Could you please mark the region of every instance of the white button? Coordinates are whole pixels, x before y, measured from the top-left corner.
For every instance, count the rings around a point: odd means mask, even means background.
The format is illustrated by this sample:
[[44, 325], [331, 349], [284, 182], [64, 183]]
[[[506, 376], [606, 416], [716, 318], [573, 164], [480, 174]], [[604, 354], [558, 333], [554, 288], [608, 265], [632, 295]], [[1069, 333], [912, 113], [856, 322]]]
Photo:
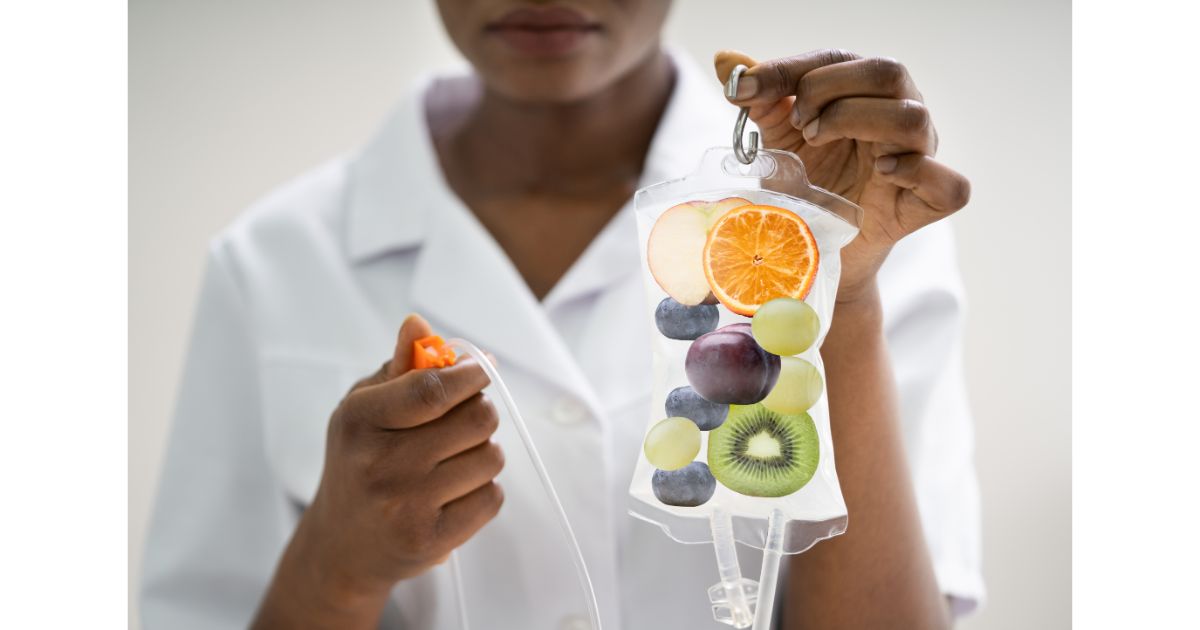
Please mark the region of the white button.
[[583, 422], [588, 419], [588, 411], [586, 407], [582, 402], [575, 398], [570, 396], [565, 396], [555, 401], [551, 406], [550, 415], [552, 420], [557, 423], [565, 425], [571, 425]]
[[578, 615], [570, 615], [563, 618], [559, 626], [561, 630], [591, 630], [591, 626], [589, 621], [586, 617]]

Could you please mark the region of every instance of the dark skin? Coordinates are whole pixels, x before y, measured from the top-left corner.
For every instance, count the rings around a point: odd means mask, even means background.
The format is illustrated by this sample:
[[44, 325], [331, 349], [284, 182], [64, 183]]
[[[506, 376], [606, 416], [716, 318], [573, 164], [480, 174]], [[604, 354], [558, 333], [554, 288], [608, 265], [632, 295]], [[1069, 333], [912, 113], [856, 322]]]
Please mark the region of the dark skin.
[[717, 76], [725, 79], [737, 63], [750, 66], [751, 86], [740, 88], [737, 104], [751, 106], [750, 116], [761, 128], [765, 146], [793, 151], [803, 159], [815, 184], [842, 194], [865, 208], [861, 234], [842, 251], [843, 269], [835, 318], [821, 351], [825, 363], [833, 438], [838, 447], [838, 474], [852, 524], [846, 533], [793, 558], [783, 619], [783, 628], [946, 628], [952, 625], [948, 607], [940, 596], [919, 521], [916, 501], [904, 454], [895, 382], [886, 350], [876, 273], [897, 240], [964, 207], [969, 199], [970, 185], [964, 177], [933, 159], [938, 137], [913, 81], [901, 64], [889, 59], [864, 59], [848, 51], [824, 50], [761, 63], [730, 50], [716, 55]]
[[[714, 63], [721, 82], [737, 62], [751, 67], [742, 82], [758, 89], [737, 99], [761, 127], [765, 146], [798, 152], [815, 182], [862, 205], [866, 213], [861, 235], [845, 249], [836, 316], [822, 349], [840, 482], [853, 523], [847, 533], [793, 557], [782, 622], [786, 629], [949, 628], [949, 610], [935, 583], [904, 455], [894, 381], [886, 352], [876, 273], [893, 245], [904, 236], [963, 207], [970, 189], [964, 177], [932, 159], [937, 136], [912, 80], [902, 66], [888, 60], [864, 60], [844, 51], [818, 51], [759, 64], [739, 53], [719, 53]], [[659, 48], [658, 35], [668, 4], [665, 0], [572, 3], [589, 20], [587, 37], [566, 55], [529, 55], [506, 49], [488, 25], [520, 3], [505, 0], [438, 3], [449, 34], [478, 73], [469, 82], [441, 84], [428, 96], [430, 126], [447, 181], [504, 248], [536, 296], [543, 297], [632, 193], [671, 87], [672, 69]], [[432, 331], [416, 315], [403, 322], [391, 360], [350, 391], [332, 417], [321, 487], [283, 555], [253, 627], [260, 628], [375, 628], [392, 586], [434, 567], [498, 513], [504, 496], [494, 479], [503, 466], [503, 453], [488, 440], [498, 422], [494, 408], [480, 394], [487, 378], [470, 361], [448, 371], [411, 370], [411, 341]]]
[[670, 95], [673, 72], [668, 59], [656, 47], [637, 69], [583, 103], [538, 105], [514, 101], [480, 86], [474, 77], [438, 86], [429, 97], [429, 111], [430, 126], [446, 181], [504, 249], [536, 297], [544, 298], [596, 235], [634, 193], [653, 132]]

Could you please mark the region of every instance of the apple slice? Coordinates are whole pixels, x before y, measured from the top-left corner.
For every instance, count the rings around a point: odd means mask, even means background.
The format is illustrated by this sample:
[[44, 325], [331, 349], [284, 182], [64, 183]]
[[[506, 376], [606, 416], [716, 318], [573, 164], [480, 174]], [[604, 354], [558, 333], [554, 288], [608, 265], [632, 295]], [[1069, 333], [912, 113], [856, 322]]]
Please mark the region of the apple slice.
[[657, 220], [649, 236], [647, 247], [647, 257], [650, 270], [657, 283], [670, 297], [682, 304], [692, 306], [704, 303], [713, 303], [709, 285], [703, 269], [703, 251], [710, 226], [725, 212], [752, 203], [738, 196], [713, 202], [705, 201], [690, 201], [669, 208]]

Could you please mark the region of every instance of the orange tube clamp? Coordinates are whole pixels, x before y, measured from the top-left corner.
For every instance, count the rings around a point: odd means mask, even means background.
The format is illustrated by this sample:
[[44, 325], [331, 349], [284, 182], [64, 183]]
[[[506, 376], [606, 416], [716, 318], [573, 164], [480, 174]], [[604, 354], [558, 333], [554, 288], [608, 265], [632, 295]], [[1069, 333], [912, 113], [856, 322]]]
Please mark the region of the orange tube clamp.
[[457, 358], [454, 350], [445, 344], [444, 340], [439, 335], [432, 335], [415, 340], [413, 347], [413, 369], [440, 368], [455, 365]]

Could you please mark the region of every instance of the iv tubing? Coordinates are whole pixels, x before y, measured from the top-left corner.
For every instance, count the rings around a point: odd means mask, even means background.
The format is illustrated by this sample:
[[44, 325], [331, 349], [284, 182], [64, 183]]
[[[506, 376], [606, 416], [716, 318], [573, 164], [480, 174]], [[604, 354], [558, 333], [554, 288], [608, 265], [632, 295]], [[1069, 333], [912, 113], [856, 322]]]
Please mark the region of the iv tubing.
[[758, 588], [758, 596], [755, 611], [754, 621], [752, 630], [771, 630], [773, 609], [783, 544], [785, 519], [781, 511], [777, 509], [772, 511], [769, 518], [767, 536]]
[[718, 506], [713, 510], [710, 519], [719, 574], [721, 579], [720, 584], [724, 591], [724, 596], [730, 612], [730, 624], [737, 628], [746, 628], [750, 626], [752, 615], [750, 603], [745, 590], [746, 582], [742, 579], [733, 531], [731, 514], [725, 509]]
[[[572, 548], [572, 556], [581, 588], [585, 593], [592, 630], [602, 630], [595, 593], [582, 552], [565, 511], [519, 410], [510, 392], [493, 364], [481, 350], [469, 341], [456, 338], [447, 341], [446, 345], [456, 348], [476, 360], [490, 379], [516, 428], [547, 495], [555, 507], [560, 525]], [[459, 575], [457, 558], [452, 554], [451, 562], [459, 605], [460, 625], [466, 630], [466, 610], [463, 591]]]
[[459, 623], [459, 630], [468, 630], [469, 626], [466, 606], [465, 601], [465, 592], [462, 584], [460, 564], [458, 559], [457, 550], [453, 550], [450, 555], [449, 564], [456, 595], [456, 601]]

